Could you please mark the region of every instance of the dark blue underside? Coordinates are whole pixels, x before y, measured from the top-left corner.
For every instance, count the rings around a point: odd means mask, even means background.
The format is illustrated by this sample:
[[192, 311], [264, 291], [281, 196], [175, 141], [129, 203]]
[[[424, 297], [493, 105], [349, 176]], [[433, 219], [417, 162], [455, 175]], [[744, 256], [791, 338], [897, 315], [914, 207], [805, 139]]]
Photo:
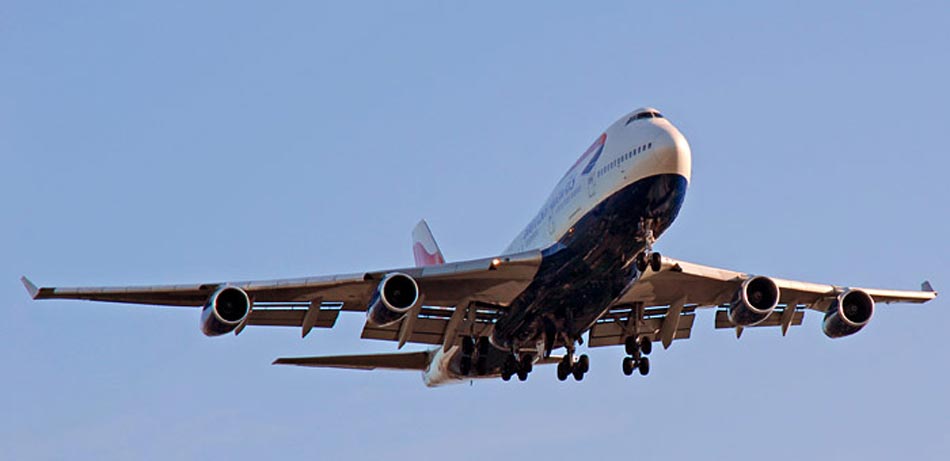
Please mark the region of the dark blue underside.
[[572, 231], [567, 233], [554, 245], [544, 250], [542, 262], [534, 281], [512, 304], [505, 315], [495, 325], [493, 343], [508, 350], [521, 345], [532, 346], [544, 336], [555, 336], [554, 347], [564, 345], [563, 338], [576, 339], [594, 323], [637, 275], [630, 261], [645, 248], [642, 227], [649, 226], [657, 238], [666, 230], [677, 216], [685, 197], [688, 182], [683, 176], [670, 174], [645, 178], [625, 187], [597, 205], [577, 222]]

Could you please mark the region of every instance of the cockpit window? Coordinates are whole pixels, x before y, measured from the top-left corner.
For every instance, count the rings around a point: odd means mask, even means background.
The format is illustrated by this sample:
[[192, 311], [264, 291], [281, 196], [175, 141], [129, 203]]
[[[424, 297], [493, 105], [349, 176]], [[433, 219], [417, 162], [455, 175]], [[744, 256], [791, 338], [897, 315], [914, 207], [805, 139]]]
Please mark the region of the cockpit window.
[[657, 112], [646, 111], [634, 115], [629, 118], [625, 124], [628, 125], [632, 122], [636, 120], [651, 118], [664, 118], [661, 114]]

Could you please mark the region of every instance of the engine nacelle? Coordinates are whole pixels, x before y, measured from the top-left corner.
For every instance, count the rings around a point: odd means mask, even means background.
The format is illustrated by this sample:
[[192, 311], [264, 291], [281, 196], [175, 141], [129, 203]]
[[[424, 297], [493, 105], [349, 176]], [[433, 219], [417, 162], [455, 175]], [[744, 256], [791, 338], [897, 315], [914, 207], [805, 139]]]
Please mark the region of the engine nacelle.
[[217, 336], [234, 331], [245, 319], [251, 308], [251, 302], [246, 292], [238, 287], [222, 287], [213, 293], [203, 308], [201, 318], [201, 331], [207, 336]]
[[728, 311], [728, 319], [737, 326], [750, 326], [758, 324], [767, 318], [778, 304], [780, 297], [780, 290], [773, 280], [767, 277], [755, 276], [743, 281], [734, 299], [730, 304]]
[[380, 283], [370, 303], [367, 313], [367, 319], [373, 325], [382, 327], [390, 325], [402, 319], [414, 305], [418, 302], [420, 293], [417, 282], [410, 276], [402, 273], [395, 272], [386, 275]]
[[840, 293], [832, 305], [826, 312], [823, 323], [823, 333], [830, 338], [838, 338], [851, 335], [861, 330], [870, 320], [873, 314], [875, 304], [873, 298], [867, 293], [861, 290], [853, 289]]

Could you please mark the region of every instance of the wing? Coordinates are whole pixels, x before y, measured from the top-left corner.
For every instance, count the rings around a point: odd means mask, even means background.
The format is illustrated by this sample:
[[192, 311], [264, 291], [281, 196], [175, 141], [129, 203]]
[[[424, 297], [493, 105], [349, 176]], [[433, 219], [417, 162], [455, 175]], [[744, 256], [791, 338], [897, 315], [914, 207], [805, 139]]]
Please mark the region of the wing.
[[[627, 289], [611, 308], [592, 328], [590, 342], [592, 346], [621, 345], [625, 338], [634, 334], [644, 335], [662, 342], [667, 348], [672, 340], [689, 338], [696, 310], [705, 307], [726, 307], [732, 300], [740, 286], [751, 274], [712, 267], [664, 257], [662, 261], [662, 269], [658, 272], [649, 271]], [[823, 312], [829, 308], [839, 294], [848, 289], [858, 288], [868, 293], [876, 303], [924, 303], [938, 296], [927, 281], [920, 291], [913, 291], [852, 287], [772, 278], [780, 290], [780, 304], [766, 320], [756, 326], [781, 326], [783, 335], [790, 326], [802, 324], [805, 309]], [[724, 309], [720, 309], [716, 316], [716, 328], [736, 328], [728, 319]], [[737, 334], [741, 334], [742, 329], [737, 327]]]
[[[405, 321], [391, 329], [367, 328], [362, 336], [371, 338], [399, 340], [401, 344], [408, 342], [440, 343], [454, 316], [456, 327], [463, 326], [466, 312], [471, 320], [475, 322], [479, 306], [491, 306], [495, 309], [508, 305], [532, 280], [541, 261], [540, 250], [515, 254], [446, 264], [343, 275], [262, 281], [224, 282], [178, 285], [123, 287], [85, 287], [71, 288], [37, 287], [25, 277], [22, 281], [33, 299], [71, 299], [167, 306], [203, 306], [217, 289], [223, 286], [238, 286], [247, 292], [253, 303], [246, 325], [294, 326], [303, 328], [304, 335], [313, 327], [332, 328], [340, 311], [365, 311], [379, 282], [390, 272], [400, 272], [415, 277], [427, 307], [419, 307]], [[492, 317], [481, 308], [481, 320], [486, 321]]]

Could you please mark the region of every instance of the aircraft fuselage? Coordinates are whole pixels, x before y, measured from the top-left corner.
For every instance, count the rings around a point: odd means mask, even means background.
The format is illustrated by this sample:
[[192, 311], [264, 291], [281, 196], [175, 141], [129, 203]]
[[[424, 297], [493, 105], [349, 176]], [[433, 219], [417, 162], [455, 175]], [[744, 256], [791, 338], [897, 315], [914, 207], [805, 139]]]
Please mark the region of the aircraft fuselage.
[[[505, 310], [493, 327], [489, 368], [496, 373], [512, 353], [533, 352], [538, 357], [543, 350], [571, 345], [595, 323], [639, 274], [632, 262], [637, 255], [647, 249], [674, 221], [683, 203], [691, 171], [691, 152], [685, 138], [670, 122], [651, 109], [641, 109], [625, 116], [610, 126], [565, 174], [539, 212], [504, 252], [509, 253], [538, 249], [542, 251], [542, 262], [533, 281]], [[465, 379], [459, 371], [457, 347], [445, 352], [438, 350], [425, 377], [428, 385], [437, 385], [449, 380]]]

